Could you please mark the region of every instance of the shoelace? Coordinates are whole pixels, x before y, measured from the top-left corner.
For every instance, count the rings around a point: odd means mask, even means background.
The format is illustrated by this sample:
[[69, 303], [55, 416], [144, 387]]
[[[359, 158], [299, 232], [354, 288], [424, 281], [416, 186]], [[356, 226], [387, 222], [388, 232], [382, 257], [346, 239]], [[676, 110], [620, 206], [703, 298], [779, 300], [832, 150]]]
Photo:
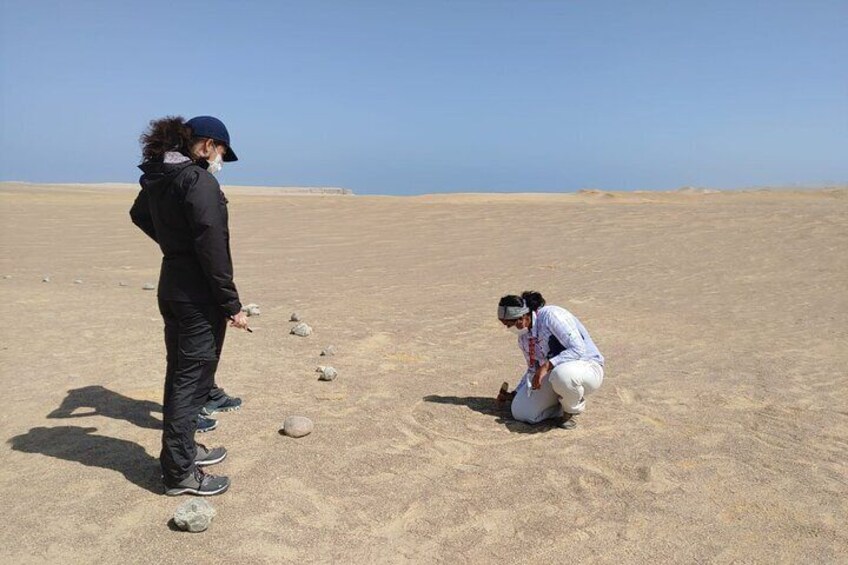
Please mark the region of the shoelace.
[[198, 481], [201, 485], [208, 479], [213, 479], [217, 478], [217, 476], [207, 472], [201, 467], [196, 467], [196, 477]]

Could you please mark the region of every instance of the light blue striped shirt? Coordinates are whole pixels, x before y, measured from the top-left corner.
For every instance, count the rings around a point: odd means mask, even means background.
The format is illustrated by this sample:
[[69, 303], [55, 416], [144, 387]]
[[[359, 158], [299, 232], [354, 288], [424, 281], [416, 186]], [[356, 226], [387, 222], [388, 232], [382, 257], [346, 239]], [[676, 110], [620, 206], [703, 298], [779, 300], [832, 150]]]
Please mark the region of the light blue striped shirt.
[[[531, 332], [519, 335], [519, 344], [529, 364], [529, 349], [530, 333], [536, 338], [536, 348], [535, 355], [537, 364], [549, 359], [553, 367], [569, 361], [581, 360], [594, 361], [603, 366], [604, 358], [593, 341], [588, 331], [578, 319], [567, 310], [561, 307], [551, 305], [540, 308], [533, 316], [533, 324]], [[548, 359], [550, 352], [550, 339], [552, 335], [564, 348], [560, 353]]]

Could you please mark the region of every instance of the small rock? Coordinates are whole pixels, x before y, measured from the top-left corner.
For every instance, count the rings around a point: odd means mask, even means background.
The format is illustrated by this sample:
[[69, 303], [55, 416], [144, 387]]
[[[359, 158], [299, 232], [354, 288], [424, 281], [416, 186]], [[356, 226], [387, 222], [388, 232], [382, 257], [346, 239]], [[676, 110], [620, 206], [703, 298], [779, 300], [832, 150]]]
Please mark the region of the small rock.
[[42, 278], [42, 282], [44, 283], [48, 283], [52, 281], [51, 280], [49, 276], [45, 276]]
[[121, 281], [118, 284], [120, 285], [118, 286], [125, 287], [129, 285], [126, 282], [122, 281]]
[[305, 337], [311, 335], [312, 331], [311, 327], [305, 323], [299, 323], [291, 329], [290, 333], [301, 337]]
[[79, 279], [76, 279], [72, 282], [75, 284], [80, 285], [78, 284], [83, 284], [83, 280]]
[[12, 275], [7, 275], [9, 274], [5, 275], [4, 274], [4, 279], [12, 279]]
[[147, 291], [154, 290], [156, 289], [156, 285], [152, 283], [145, 283], [142, 288]]
[[334, 346], [330, 345], [323, 349], [320, 354], [322, 356], [333, 356], [336, 354], [336, 350]]
[[175, 512], [173, 517], [175, 525], [182, 530], [192, 532], [201, 532], [206, 530], [209, 526], [212, 520], [218, 513], [207, 500], [198, 498], [193, 498], [178, 507]]
[[302, 320], [301, 319], [298, 313], [295, 312], [291, 314], [290, 321], [293, 322], [299, 322]]
[[242, 307], [242, 312], [246, 313], [248, 317], [261, 315], [260, 307], [256, 304], [252, 303]]
[[310, 434], [313, 430], [314, 426], [312, 421], [308, 418], [300, 416], [291, 416], [286, 418], [279, 432], [290, 437], [297, 438], [303, 437]]
[[476, 386], [480, 383], [477, 381], [472, 381], [469, 383], [473, 386]]
[[316, 370], [316, 372], [320, 373], [319, 380], [324, 381], [333, 381], [338, 375], [337, 370], [330, 366], [319, 366]]

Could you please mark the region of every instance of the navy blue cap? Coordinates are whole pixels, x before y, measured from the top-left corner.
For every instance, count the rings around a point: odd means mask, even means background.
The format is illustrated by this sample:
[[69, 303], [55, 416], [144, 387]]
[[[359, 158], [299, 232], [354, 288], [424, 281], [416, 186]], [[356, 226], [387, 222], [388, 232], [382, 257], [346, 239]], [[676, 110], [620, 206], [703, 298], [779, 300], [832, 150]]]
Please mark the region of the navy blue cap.
[[198, 116], [189, 120], [185, 124], [192, 129], [192, 135], [195, 137], [209, 138], [222, 143], [226, 144], [226, 151], [223, 157], [223, 161], [228, 162], [237, 161], [238, 159], [230, 145], [230, 137], [227, 129], [221, 120], [211, 116]]

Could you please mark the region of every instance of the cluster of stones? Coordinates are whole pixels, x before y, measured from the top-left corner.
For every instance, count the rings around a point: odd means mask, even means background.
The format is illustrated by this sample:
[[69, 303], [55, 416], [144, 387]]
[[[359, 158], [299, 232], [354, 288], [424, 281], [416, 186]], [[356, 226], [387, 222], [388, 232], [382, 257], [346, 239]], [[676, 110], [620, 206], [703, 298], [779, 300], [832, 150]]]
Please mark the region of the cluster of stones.
[[[155, 283], [149, 282], [143, 284], [142, 289], [148, 291], [154, 290], [157, 288]], [[52, 279], [50, 275], [44, 275], [41, 280], [42, 283], [51, 283]], [[72, 280], [73, 284], [78, 285], [84, 284], [84, 280], [79, 278]], [[119, 281], [118, 284], [121, 287], [126, 287], [130, 285], [125, 281]], [[14, 277], [10, 274], [6, 274], [2, 278], [8, 280]]]

